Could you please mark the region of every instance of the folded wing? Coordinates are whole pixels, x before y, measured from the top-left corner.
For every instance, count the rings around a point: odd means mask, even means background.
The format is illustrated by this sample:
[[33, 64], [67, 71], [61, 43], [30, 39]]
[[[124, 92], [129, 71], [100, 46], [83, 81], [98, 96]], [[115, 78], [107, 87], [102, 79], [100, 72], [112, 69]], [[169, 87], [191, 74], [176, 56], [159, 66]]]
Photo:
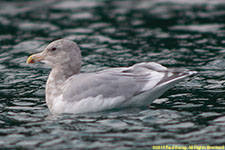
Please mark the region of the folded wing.
[[81, 101], [88, 98], [92, 98], [100, 96], [104, 99], [108, 101], [113, 98], [118, 97], [122, 98], [122, 102], [128, 101], [134, 97], [148, 91], [154, 91], [154, 89], [158, 89], [156, 92], [160, 91], [160, 87], [164, 90], [161, 94], [173, 85], [182, 79], [190, 75], [190, 72], [178, 71], [173, 71], [169, 70], [165, 67], [157, 63], [153, 62], [149, 62], [147, 63], [140, 63], [130, 67], [114, 68], [101, 71], [93, 73], [87, 73], [77, 74], [71, 77], [65, 82], [62, 90], [63, 92], [63, 100], [68, 101]]

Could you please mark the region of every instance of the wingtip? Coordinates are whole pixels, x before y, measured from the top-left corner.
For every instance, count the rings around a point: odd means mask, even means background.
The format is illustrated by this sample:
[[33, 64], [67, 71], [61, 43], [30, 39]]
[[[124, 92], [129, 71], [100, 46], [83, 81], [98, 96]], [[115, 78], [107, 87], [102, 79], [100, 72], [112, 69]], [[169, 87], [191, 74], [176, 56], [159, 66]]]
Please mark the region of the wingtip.
[[187, 76], [185, 77], [190, 76], [197, 74], [199, 72], [195, 71], [186, 71], [180, 74], [183, 76]]
[[193, 75], [199, 73], [196, 71], [188, 71], [189, 76], [190, 75]]

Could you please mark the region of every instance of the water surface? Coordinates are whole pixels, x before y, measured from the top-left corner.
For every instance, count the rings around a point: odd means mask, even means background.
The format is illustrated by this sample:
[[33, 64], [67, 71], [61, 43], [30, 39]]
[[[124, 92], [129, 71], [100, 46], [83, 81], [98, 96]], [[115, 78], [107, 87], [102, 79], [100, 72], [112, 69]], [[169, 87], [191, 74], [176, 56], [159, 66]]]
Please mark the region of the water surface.
[[[225, 2], [221, 0], [206, 1], [200, 0], [191, 1], [183, 0], [142, 0], [88, 1], [30, 0], [12, 1], [1, 0], [0, 5], [0, 100], [0, 147], [12, 149], [133, 149], [149, 149], [155, 145], [225, 145], [225, 100], [224, 96], [225, 90], [225, 25], [224, 21], [225, 15]], [[42, 50], [49, 42], [59, 38], [66, 38], [77, 42], [82, 50], [83, 60], [82, 72], [89, 72], [110, 67], [128, 66], [139, 62], [152, 61], [158, 62], [168, 67], [175, 68], [185, 68], [200, 72], [196, 76], [186, 79], [167, 92], [148, 107], [97, 113], [76, 115], [66, 114], [55, 116], [51, 115], [45, 103], [45, 83], [50, 69], [42, 64], [26, 65], [25, 61], [29, 55]]]

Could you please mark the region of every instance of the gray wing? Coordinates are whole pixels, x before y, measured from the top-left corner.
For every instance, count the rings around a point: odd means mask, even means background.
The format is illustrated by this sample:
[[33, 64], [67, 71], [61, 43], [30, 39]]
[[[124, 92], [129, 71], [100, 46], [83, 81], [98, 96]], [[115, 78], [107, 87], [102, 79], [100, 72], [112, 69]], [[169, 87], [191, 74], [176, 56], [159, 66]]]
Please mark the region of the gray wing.
[[142, 63], [129, 67], [107, 69], [105, 70], [93, 73], [84, 73], [75, 75], [71, 77], [64, 83], [63, 89], [63, 99], [70, 101], [79, 101], [85, 98], [91, 97], [95, 97], [100, 95], [104, 98], [108, 98], [120, 96], [124, 97], [124, 99], [129, 99], [136, 95], [137, 95], [145, 91], [150, 90], [157, 86], [157, 85], [162, 84], [178, 77], [182, 74], [179, 72], [175, 73], [170, 71], [165, 67], [157, 63], [151, 62], [147, 63]]

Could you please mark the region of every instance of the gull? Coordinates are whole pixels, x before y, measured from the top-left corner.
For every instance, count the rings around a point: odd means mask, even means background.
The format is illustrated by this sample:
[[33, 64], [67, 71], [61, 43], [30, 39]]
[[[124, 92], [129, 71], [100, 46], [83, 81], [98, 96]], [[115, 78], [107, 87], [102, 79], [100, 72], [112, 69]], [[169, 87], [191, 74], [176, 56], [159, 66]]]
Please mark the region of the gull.
[[128, 67], [116, 67], [90, 73], [80, 73], [82, 62], [82, 58], [80, 49], [76, 43], [72, 41], [64, 39], [60, 39], [50, 43], [42, 52], [32, 55], [27, 59], [27, 63], [44, 62], [52, 68], [47, 80], [45, 92], [45, 97], [47, 105], [51, 113], [55, 114], [68, 113], [72, 113], [76, 114], [83, 113], [89, 113], [118, 108], [135, 107], [146, 106], [151, 103], [169, 89], [185, 78], [196, 73], [197, 72], [192, 71], [169, 69], [156, 62], [148, 62], [138, 63]]

